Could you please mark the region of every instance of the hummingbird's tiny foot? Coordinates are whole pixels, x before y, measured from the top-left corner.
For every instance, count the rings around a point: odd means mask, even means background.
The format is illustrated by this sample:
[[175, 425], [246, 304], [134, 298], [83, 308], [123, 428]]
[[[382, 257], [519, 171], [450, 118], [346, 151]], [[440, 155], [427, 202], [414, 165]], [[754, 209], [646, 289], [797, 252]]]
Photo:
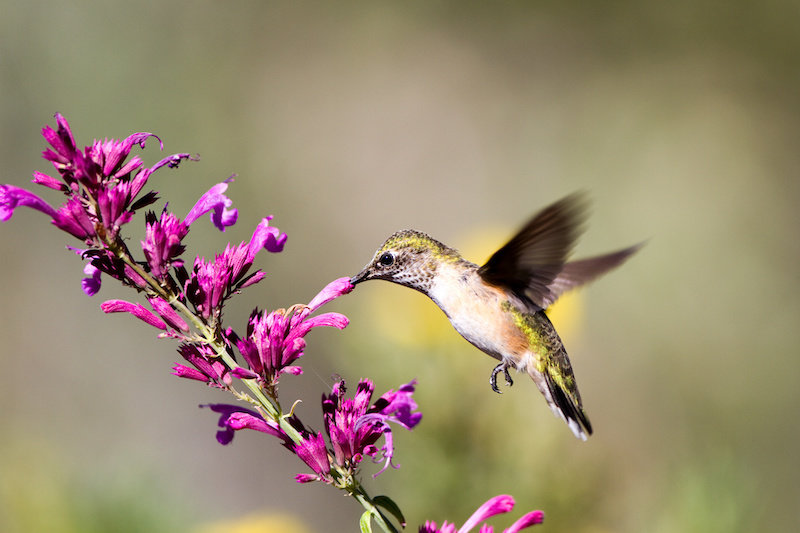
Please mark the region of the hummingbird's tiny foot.
[[504, 372], [507, 384], [512, 385], [513, 383], [509, 374], [508, 369], [505, 363], [500, 363], [493, 369], [490, 378], [490, 385], [493, 391], [499, 394], [502, 394], [502, 391], [498, 388], [497, 383], [497, 376], [500, 372]]
[[504, 370], [504, 374], [506, 382], [509, 387], [513, 386], [513, 381], [509, 373], [508, 368], [506, 365], [503, 370]]

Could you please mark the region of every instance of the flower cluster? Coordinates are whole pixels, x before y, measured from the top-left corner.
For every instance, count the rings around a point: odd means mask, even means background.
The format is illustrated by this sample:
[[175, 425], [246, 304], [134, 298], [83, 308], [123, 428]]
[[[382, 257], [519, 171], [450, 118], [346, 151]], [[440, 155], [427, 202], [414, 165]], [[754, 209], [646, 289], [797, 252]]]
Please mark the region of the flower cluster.
[[306, 345], [304, 337], [311, 329], [321, 326], [329, 326], [343, 329], [349, 322], [345, 316], [338, 313], [326, 313], [313, 317], [309, 316], [324, 304], [343, 294], [349, 293], [353, 287], [347, 278], [340, 278], [330, 283], [307, 305], [298, 305], [287, 310], [281, 309], [270, 312], [254, 310], [249, 319], [246, 337], [242, 339], [236, 338], [233, 341], [249, 366], [249, 370], [239, 368], [235, 370], [236, 376], [245, 379], [254, 379], [268, 388], [273, 388], [281, 374], [286, 372], [296, 375], [302, 373], [301, 367], [292, 364], [302, 355]]
[[[214, 404], [207, 406], [221, 414], [217, 438], [220, 443], [227, 444], [232, 441], [234, 432], [241, 429], [253, 429], [278, 437], [289, 450], [293, 452], [313, 470], [315, 474], [298, 474], [295, 479], [299, 482], [321, 481], [327, 483], [348, 482], [339, 478], [355, 475], [364, 456], [372, 457], [375, 462], [384, 462], [384, 466], [375, 476], [384, 471], [391, 463], [394, 451], [390, 421], [410, 431], [420, 422], [422, 415], [414, 410], [418, 407], [412, 397], [415, 387], [415, 380], [402, 386], [397, 391], [391, 390], [382, 395], [374, 404], [370, 405], [374, 387], [371, 381], [365, 379], [360, 381], [353, 398], [345, 398], [345, 382], [341, 380], [334, 384], [331, 395], [323, 395], [322, 405], [325, 428], [330, 444], [330, 450], [321, 432], [315, 432], [307, 429], [294, 417], [290, 417], [290, 423], [301, 435], [300, 442], [292, 442], [281, 428], [267, 420], [255, 411], [225, 404]], [[375, 444], [383, 436], [384, 444], [379, 449]], [[332, 465], [336, 466], [336, 475], [332, 475]]]
[[[314, 314], [325, 304], [354, 290], [348, 278], [333, 280], [308, 303], [270, 311], [256, 309], [251, 313], [243, 337], [222, 325], [223, 307], [231, 296], [264, 279], [264, 272], [252, 269], [257, 254], [262, 250], [281, 253], [288, 237], [270, 224], [271, 216], [263, 218], [247, 241], [228, 246], [211, 260], [200, 256], [189, 262], [183, 259], [191, 226], [206, 213], [221, 232], [235, 224], [239, 214], [226, 194], [231, 178], [209, 188], [182, 219], [164, 206], [160, 214], [146, 211], [140, 259], [136, 259], [121, 232], [138, 211], [157, 202], [157, 192], [144, 190], [152, 173], [164, 167], [176, 167], [189, 153], [172, 154], [148, 168], [131, 152], [136, 145], [144, 150], [147, 139], [154, 137], [163, 150], [161, 139], [148, 132], [135, 133], [122, 140], [98, 140], [79, 151], [68, 122], [56, 113], [57, 128], [43, 127], [42, 134], [50, 147], [42, 154], [53, 166], [59, 178], [35, 171], [33, 182], [64, 194], [65, 202], [56, 208], [32, 192], [10, 185], [0, 185], [0, 222], [9, 220], [17, 207], [28, 207], [46, 214], [55, 226], [83, 242], [80, 247], [69, 247], [85, 261], [82, 289], [89, 297], [99, 292], [104, 275], [139, 291], [149, 305], [117, 299], [102, 302], [101, 309], [107, 313], [127, 312], [158, 330], [160, 335], [181, 341], [177, 351], [186, 363], [175, 363], [172, 374], [228, 392], [249, 406], [220, 404], [207, 405], [219, 415], [217, 441], [229, 445], [236, 431], [250, 429], [272, 435], [314, 472], [295, 476], [300, 483], [319, 481], [346, 491], [366, 508], [361, 520], [361, 531], [371, 531], [372, 520], [385, 531], [397, 531], [385, 513], [391, 514], [404, 528], [405, 520], [396, 504], [386, 496], [370, 497], [357, 477], [365, 456], [382, 465], [376, 476], [395, 464], [392, 423], [411, 431], [422, 420], [413, 396], [416, 380], [385, 393], [372, 403], [374, 387], [370, 380], [361, 379], [352, 398], [347, 396], [343, 379], [334, 383], [331, 393], [322, 397], [323, 431], [310, 430], [293, 412], [285, 415], [278, 398], [278, 383], [282, 374], [299, 375], [303, 369], [297, 364], [306, 349], [306, 335], [314, 328], [325, 326], [344, 329], [349, 319], [336, 312]], [[466, 532], [491, 515], [510, 511], [514, 503], [510, 496], [498, 496], [485, 503], [458, 531]], [[542, 521], [540, 510], [524, 516], [506, 531], [515, 532]], [[455, 533], [453, 524], [427, 522], [419, 531]], [[480, 532], [490, 533], [493, 528], [483, 525]]]

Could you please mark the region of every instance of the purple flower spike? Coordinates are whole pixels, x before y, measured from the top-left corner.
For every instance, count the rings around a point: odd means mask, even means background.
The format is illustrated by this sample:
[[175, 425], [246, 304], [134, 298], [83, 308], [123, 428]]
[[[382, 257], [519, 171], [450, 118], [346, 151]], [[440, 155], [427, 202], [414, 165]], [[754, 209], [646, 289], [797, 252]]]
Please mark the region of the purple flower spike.
[[42, 212], [48, 215], [52, 218], [55, 218], [57, 213], [55, 209], [35, 194], [23, 189], [10, 185], [0, 185], [0, 221], [5, 222], [11, 218], [15, 209], [21, 206], [32, 208]]
[[57, 130], [47, 125], [42, 130], [42, 134], [51, 147], [43, 152], [43, 157], [52, 163], [62, 181], [41, 172], [35, 172], [33, 182], [68, 194], [69, 198], [63, 207], [55, 211], [33, 194], [23, 195], [16, 190], [10, 189], [0, 193], [0, 220], [7, 220], [17, 205], [28, 205], [51, 215], [54, 225], [84, 241], [92, 247], [100, 248], [117, 239], [121, 227], [129, 222], [136, 210], [151, 204], [156, 200], [156, 193], [152, 192], [139, 196], [150, 175], [161, 166], [176, 166], [182, 159], [189, 158], [189, 154], [176, 154], [164, 159], [150, 168], [142, 168], [142, 159], [137, 156], [130, 157], [131, 149], [137, 145], [144, 149], [146, 139], [155, 137], [163, 150], [163, 144], [157, 136], [146, 132], [135, 133], [122, 140], [112, 139], [96, 140], [82, 151], [77, 148], [69, 125], [62, 115], [56, 114]]
[[[457, 530], [455, 525], [446, 521], [439, 527], [433, 521], [428, 521], [418, 529], [420, 533], [466, 533], [473, 530], [479, 523], [495, 515], [510, 512], [514, 506], [514, 499], [507, 495], [501, 495], [492, 498], [486, 502]], [[509, 528], [505, 529], [503, 533], [516, 533], [531, 526], [543, 523], [544, 513], [540, 511], [534, 511], [525, 515], [518, 520]], [[494, 533], [494, 527], [484, 524], [480, 528], [480, 533]]]
[[232, 200], [224, 194], [233, 178], [229, 179], [212, 187], [210, 190], [203, 194], [184, 219], [184, 223], [189, 226], [206, 213], [211, 212], [210, 217], [213, 223], [219, 230], [224, 232], [227, 227], [235, 224], [238, 216], [238, 210], [234, 209], [228, 209], [232, 204]]
[[140, 304], [136, 304], [122, 300], [109, 300], [101, 304], [101, 309], [106, 313], [128, 312], [152, 326], [162, 330], [166, 330], [167, 326], [163, 321], [154, 315]]

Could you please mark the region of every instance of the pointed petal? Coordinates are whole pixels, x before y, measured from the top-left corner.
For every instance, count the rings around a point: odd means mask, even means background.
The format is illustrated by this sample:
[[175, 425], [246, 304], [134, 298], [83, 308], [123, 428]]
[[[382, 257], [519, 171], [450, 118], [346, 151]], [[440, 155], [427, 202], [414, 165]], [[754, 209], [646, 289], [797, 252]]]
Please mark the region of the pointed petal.
[[312, 312], [314, 311], [323, 305], [341, 296], [349, 293], [354, 289], [354, 285], [351, 284], [350, 279], [351, 278], [344, 277], [334, 280], [325, 287], [309, 302], [308, 306]]
[[192, 208], [185, 218], [184, 221], [186, 225], [190, 225], [204, 214], [211, 212], [211, 218], [212, 222], [220, 231], [224, 231], [226, 227], [233, 225], [238, 217], [238, 211], [235, 209], [228, 209], [232, 204], [232, 200], [224, 194], [228, 187], [230, 179], [215, 185], [205, 193], [201, 197]]
[[516, 533], [531, 526], [543, 523], [544, 519], [544, 512], [537, 510], [526, 514], [509, 527], [508, 529], [504, 530], [504, 533]]
[[140, 304], [136, 304], [122, 300], [109, 300], [101, 304], [101, 309], [106, 313], [127, 312], [132, 314], [141, 320], [156, 328], [163, 330], [167, 329], [166, 324]]
[[476, 511], [463, 525], [458, 531], [460, 533], [468, 532], [481, 522], [486, 519], [497, 514], [506, 513], [512, 510], [514, 506], [514, 499], [509, 495], [500, 495], [490, 499], [481, 506]]
[[56, 217], [57, 211], [42, 199], [35, 194], [21, 188], [10, 185], [0, 185], [0, 221], [6, 221], [10, 219], [15, 209], [20, 206], [32, 208], [42, 212], [52, 217]]

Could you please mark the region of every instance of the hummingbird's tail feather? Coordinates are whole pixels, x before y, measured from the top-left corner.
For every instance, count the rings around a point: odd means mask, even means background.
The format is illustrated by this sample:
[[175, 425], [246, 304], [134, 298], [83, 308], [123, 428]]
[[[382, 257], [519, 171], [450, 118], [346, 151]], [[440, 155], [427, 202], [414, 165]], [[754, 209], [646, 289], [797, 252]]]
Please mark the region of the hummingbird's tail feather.
[[544, 373], [546, 387], [549, 394], [545, 394], [548, 403], [554, 413], [565, 421], [575, 436], [580, 439], [585, 441], [593, 431], [591, 424], [580, 403], [580, 399], [576, 398], [556, 382], [548, 372]]

